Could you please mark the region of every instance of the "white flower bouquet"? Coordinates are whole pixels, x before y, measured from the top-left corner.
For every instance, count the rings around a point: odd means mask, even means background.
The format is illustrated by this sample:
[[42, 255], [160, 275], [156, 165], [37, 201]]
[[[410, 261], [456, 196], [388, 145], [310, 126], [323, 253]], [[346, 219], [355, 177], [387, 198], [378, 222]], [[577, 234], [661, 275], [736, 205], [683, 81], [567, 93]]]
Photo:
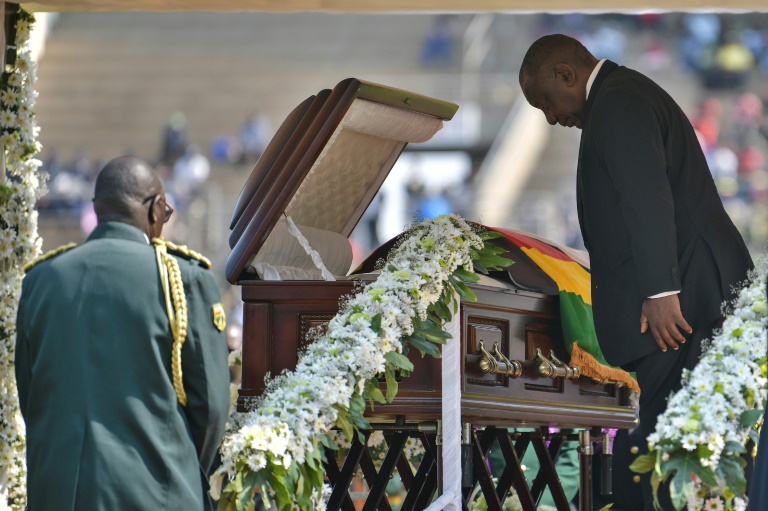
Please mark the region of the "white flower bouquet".
[[651, 472], [652, 486], [657, 490], [661, 481], [668, 481], [673, 504], [680, 510], [688, 503], [691, 509], [741, 509], [746, 488], [744, 469], [746, 462], [742, 457], [747, 440], [751, 437], [757, 442], [755, 423], [762, 418], [766, 399], [766, 329], [768, 325], [768, 304], [766, 300], [766, 270], [763, 262], [763, 269], [752, 273], [726, 316], [722, 329], [706, 344], [699, 365], [684, 375], [683, 387], [670, 398], [666, 411], [659, 418], [655, 432], [648, 437], [649, 453], [637, 458], [630, 468], [639, 473]]
[[16, 53], [8, 58], [0, 84], [0, 150], [3, 154], [4, 165], [0, 171], [0, 385], [3, 389], [0, 393], [0, 509], [26, 510], [26, 490], [25, 427], [20, 413], [14, 371], [14, 356], [16, 335], [15, 324], [24, 265], [39, 255], [42, 243], [38, 235], [36, 201], [44, 191], [39, 170], [41, 162], [33, 157], [42, 149], [37, 139], [39, 130], [36, 123], [34, 111], [35, 99], [35, 65], [30, 53], [29, 38], [34, 16], [20, 8], [7, 3], [6, 11], [12, 10], [12, 28], [7, 35], [9, 42], [15, 41]]
[[[257, 488], [268, 509], [273, 499], [279, 510], [323, 508], [325, 449], [337, 450], [331, 428], [338, 428], [348, 441], [370, 427], [363, 415], [367, 404], [392, 402], [397, 393], [396, 370], [406, 377], [414, 367], [407, 357], [410, 348], [416, 348], [424, 355], [440, 356], [439, 344], [445, 343], [449, 336], [442, 327], [457, 310], [456, 293], [466, 300], [477, 299], [465, 283], [479, 280], [473, 269], [485, 271], [512, 263], [499, 255], [505, 250], [483, 242], [498, 235], [484, 231], [478, 231], [456, 215], [446, 215], [417, 225], [406, 233], [400, 245], [392, 251], [377, 280], [343, 303], [339, 312], [300, 356], [295, 371], [283, 373], [267, 382], [266, 390], [249, 413], [232, 415], [221, 450], [223, 464], [211, 478], [211, 493], [219, 502], [219, 510], [251, 510]], [[386, 380], [385, 393], [380, 388], [378, 376], [383, 374]]]

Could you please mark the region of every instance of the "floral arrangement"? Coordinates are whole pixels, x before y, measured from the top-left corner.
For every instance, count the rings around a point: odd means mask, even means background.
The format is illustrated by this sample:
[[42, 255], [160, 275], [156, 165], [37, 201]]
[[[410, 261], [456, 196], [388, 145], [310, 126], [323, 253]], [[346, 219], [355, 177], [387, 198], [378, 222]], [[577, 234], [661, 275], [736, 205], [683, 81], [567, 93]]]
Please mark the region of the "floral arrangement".
[[[39, 131], [34, 115], [36, 74], [28, 43], [34, 16], [19, 8], [14, 11], [7, 40], [15, 41], [16, 55], [9, 53], [0, 84], [0, 145], [4, 158], [4, 168], [0, 173], [0, 305], [0, 402], [0, 508], [7, 506], [14, 510], [26, 509], [26, 494], [25, 427], [20, 413], [14, 372], [15, 322], [24, 265], [39, 255], [42, 243], [37, 231], [37, 214], [35, 203], [44, 190], [40, 172], [41, 162], [33, 157], [42, 149], [37, 139]], [[17, 9], [8, 3], [5, 9]]]
[[[364, 442], [361, 430], [370, 429], [364, 415], [367, 400], [371, 405], [393, 401], [398, 391], [396, 370], [405, 378], [414, 367], [407, 357], [410, 347], [424, 354], [440, 357], [439, 344], [445, 343], [449, 337], [442, 327], [458, 309], [456, 295], [473, 302], [477, 298], [466, 283], [479, 280], [473, 269], [483, 272], [512, 263], [499, 255], [505, 250], [483, 241], [498, 236], [486, 231], [477, 232], [459, 216], [446, 215], [419, 224], [407, 232], [384, 264], [377, 280], [343, 303], [324, 333], [316, 331], [316, 338], [299, 357], [296, 369], [268, 380], [265, 391], [249, 413], [232, 415], [221, 449], [222, 465], [211, 478], [211, 493], [219, 502], [219, 510], [242, 510], [250, 508], [257, 487], [268, 509], [272, 498], [278, 509], [324, 509], [323, 463], [326, 449], [337, 450], [331, 430], [338, 427], [348, 441], [356, 435]], [[385, 394], [380, 388], [378, 376], [383, 374], [386, 381]]]
[[766, 300], [766, 262], [760, 271], [754, 271], [734, 302], [720, 332], [704, 346], [704, 353], [698, 365], [684, 374], [683, 386], [669, 401], [667, 409], [659, 418], [655, 432], [648, 437], [649, 453], [636, 459], [630, 468], [639, 473], [651, 472], [652, 485], [656, 490], [662, 480], [669, 483], [672, 502], [678, 510], [689, 504], [690, 509], [732, 511], [744, 509], [743, 497], [746, 490], [743, 453], [749, 437], [758, 442], [754, 424], [762, 418], [766, 397], [767, 368], [766, 347], [766, 330], [768, 326], [768, 304]]

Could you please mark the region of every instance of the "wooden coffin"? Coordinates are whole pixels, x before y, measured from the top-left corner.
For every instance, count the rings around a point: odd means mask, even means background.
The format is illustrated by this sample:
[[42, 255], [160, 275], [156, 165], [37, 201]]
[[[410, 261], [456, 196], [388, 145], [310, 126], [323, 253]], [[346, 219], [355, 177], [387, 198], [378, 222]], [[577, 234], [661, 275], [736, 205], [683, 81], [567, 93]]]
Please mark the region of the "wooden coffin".
[[[233, 215], [230, 243], [233, 249], [227, 264], [227, 278], [242, 287], [244, 314], [242, 385], [238, 402], [241, 411], [263, 392], [265, 376], [294, 368], [311, 328], [323, 326], [336, 314], [340, 297], [354, 293], [356, 280], [370, 281], [376, 277], [369, 273], [347, 276], [352, 252], [347, 239], [407, 143], [427, 141], [456, 110], [456, 105], [349, 78], [335, 87], [308, 99], [289, 115], [247, 181]], [[563, 346], [556, 290], [548, 289], [539, 269], [520, 254], [508, 254], [517, 264], [472, 286], [479, 301], [461, 304], [462, 412], [464, 420], [478, 425], [517, 426], [603, 427], [632, 428], [636, 424], [628, 390], [612, 384], [599, 384], [586, 378], [546, 377], [542, 369], [560, 367], [559, 374], [576, 376], [558, 362], [568, 359]], [[432, 421], [441, 417], [441, 362], [413, 351], [408, 355], [415, 367], [412, 375], [401, 381], [395, 402], [367, 411], [373, 421]], [[310, 258], [287, 231], [285, 216], [291, 217], [338, 280], [322, 281]], [[517, 374], [495, 374], [482, 371], [489, 367], [489, 356], [495, 361], [516, 361]]]

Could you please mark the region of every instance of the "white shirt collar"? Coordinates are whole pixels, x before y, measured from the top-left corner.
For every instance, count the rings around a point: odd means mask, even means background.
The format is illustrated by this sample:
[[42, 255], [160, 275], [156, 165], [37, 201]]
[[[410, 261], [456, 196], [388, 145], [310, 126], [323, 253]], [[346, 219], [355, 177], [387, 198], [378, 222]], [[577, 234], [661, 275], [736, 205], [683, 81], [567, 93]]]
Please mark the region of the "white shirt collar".
[[148, 245], [151, 245], [150, 240], [147, 234], [146, 233], [142, 233]]
[[586, 87], [586, 98], [589, 98], [590, 91], [595, 79], [596, 79], [598, 73], [606, 59], [601, 59], [595, 67], [589, 77]]

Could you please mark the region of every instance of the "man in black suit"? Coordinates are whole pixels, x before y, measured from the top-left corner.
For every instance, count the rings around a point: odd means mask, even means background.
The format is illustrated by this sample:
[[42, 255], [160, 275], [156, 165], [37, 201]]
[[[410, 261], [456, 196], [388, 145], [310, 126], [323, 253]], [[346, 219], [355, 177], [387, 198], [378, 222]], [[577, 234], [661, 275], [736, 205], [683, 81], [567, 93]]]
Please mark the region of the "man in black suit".
[[577, 196], [580, 227], [591, 261], [593, 313], [598, 339], [604, 355], [610, 363], [636, 372], [640, 390], [640, 424], [645, 437], [654, 431], [658, 415], [664, 411], [669, 393], [679, 388], [682, 370], [696, 365], [701, 351], [701, 342], [722, 322], [721, 303], [733, 297], [733, 287], [745, 279], [753, 264], [745, 244], [724, 209], [694, 130], [682, 110], [662, 88], [640, 73], [606, 60], [597, 60], [579, 41], [563, 35], [548, 35], [534, 42], [525, 56], [520, 71], [520, 85], [529, 104], [543, 111], [550, 125], [582, 128], [577, 179]]

